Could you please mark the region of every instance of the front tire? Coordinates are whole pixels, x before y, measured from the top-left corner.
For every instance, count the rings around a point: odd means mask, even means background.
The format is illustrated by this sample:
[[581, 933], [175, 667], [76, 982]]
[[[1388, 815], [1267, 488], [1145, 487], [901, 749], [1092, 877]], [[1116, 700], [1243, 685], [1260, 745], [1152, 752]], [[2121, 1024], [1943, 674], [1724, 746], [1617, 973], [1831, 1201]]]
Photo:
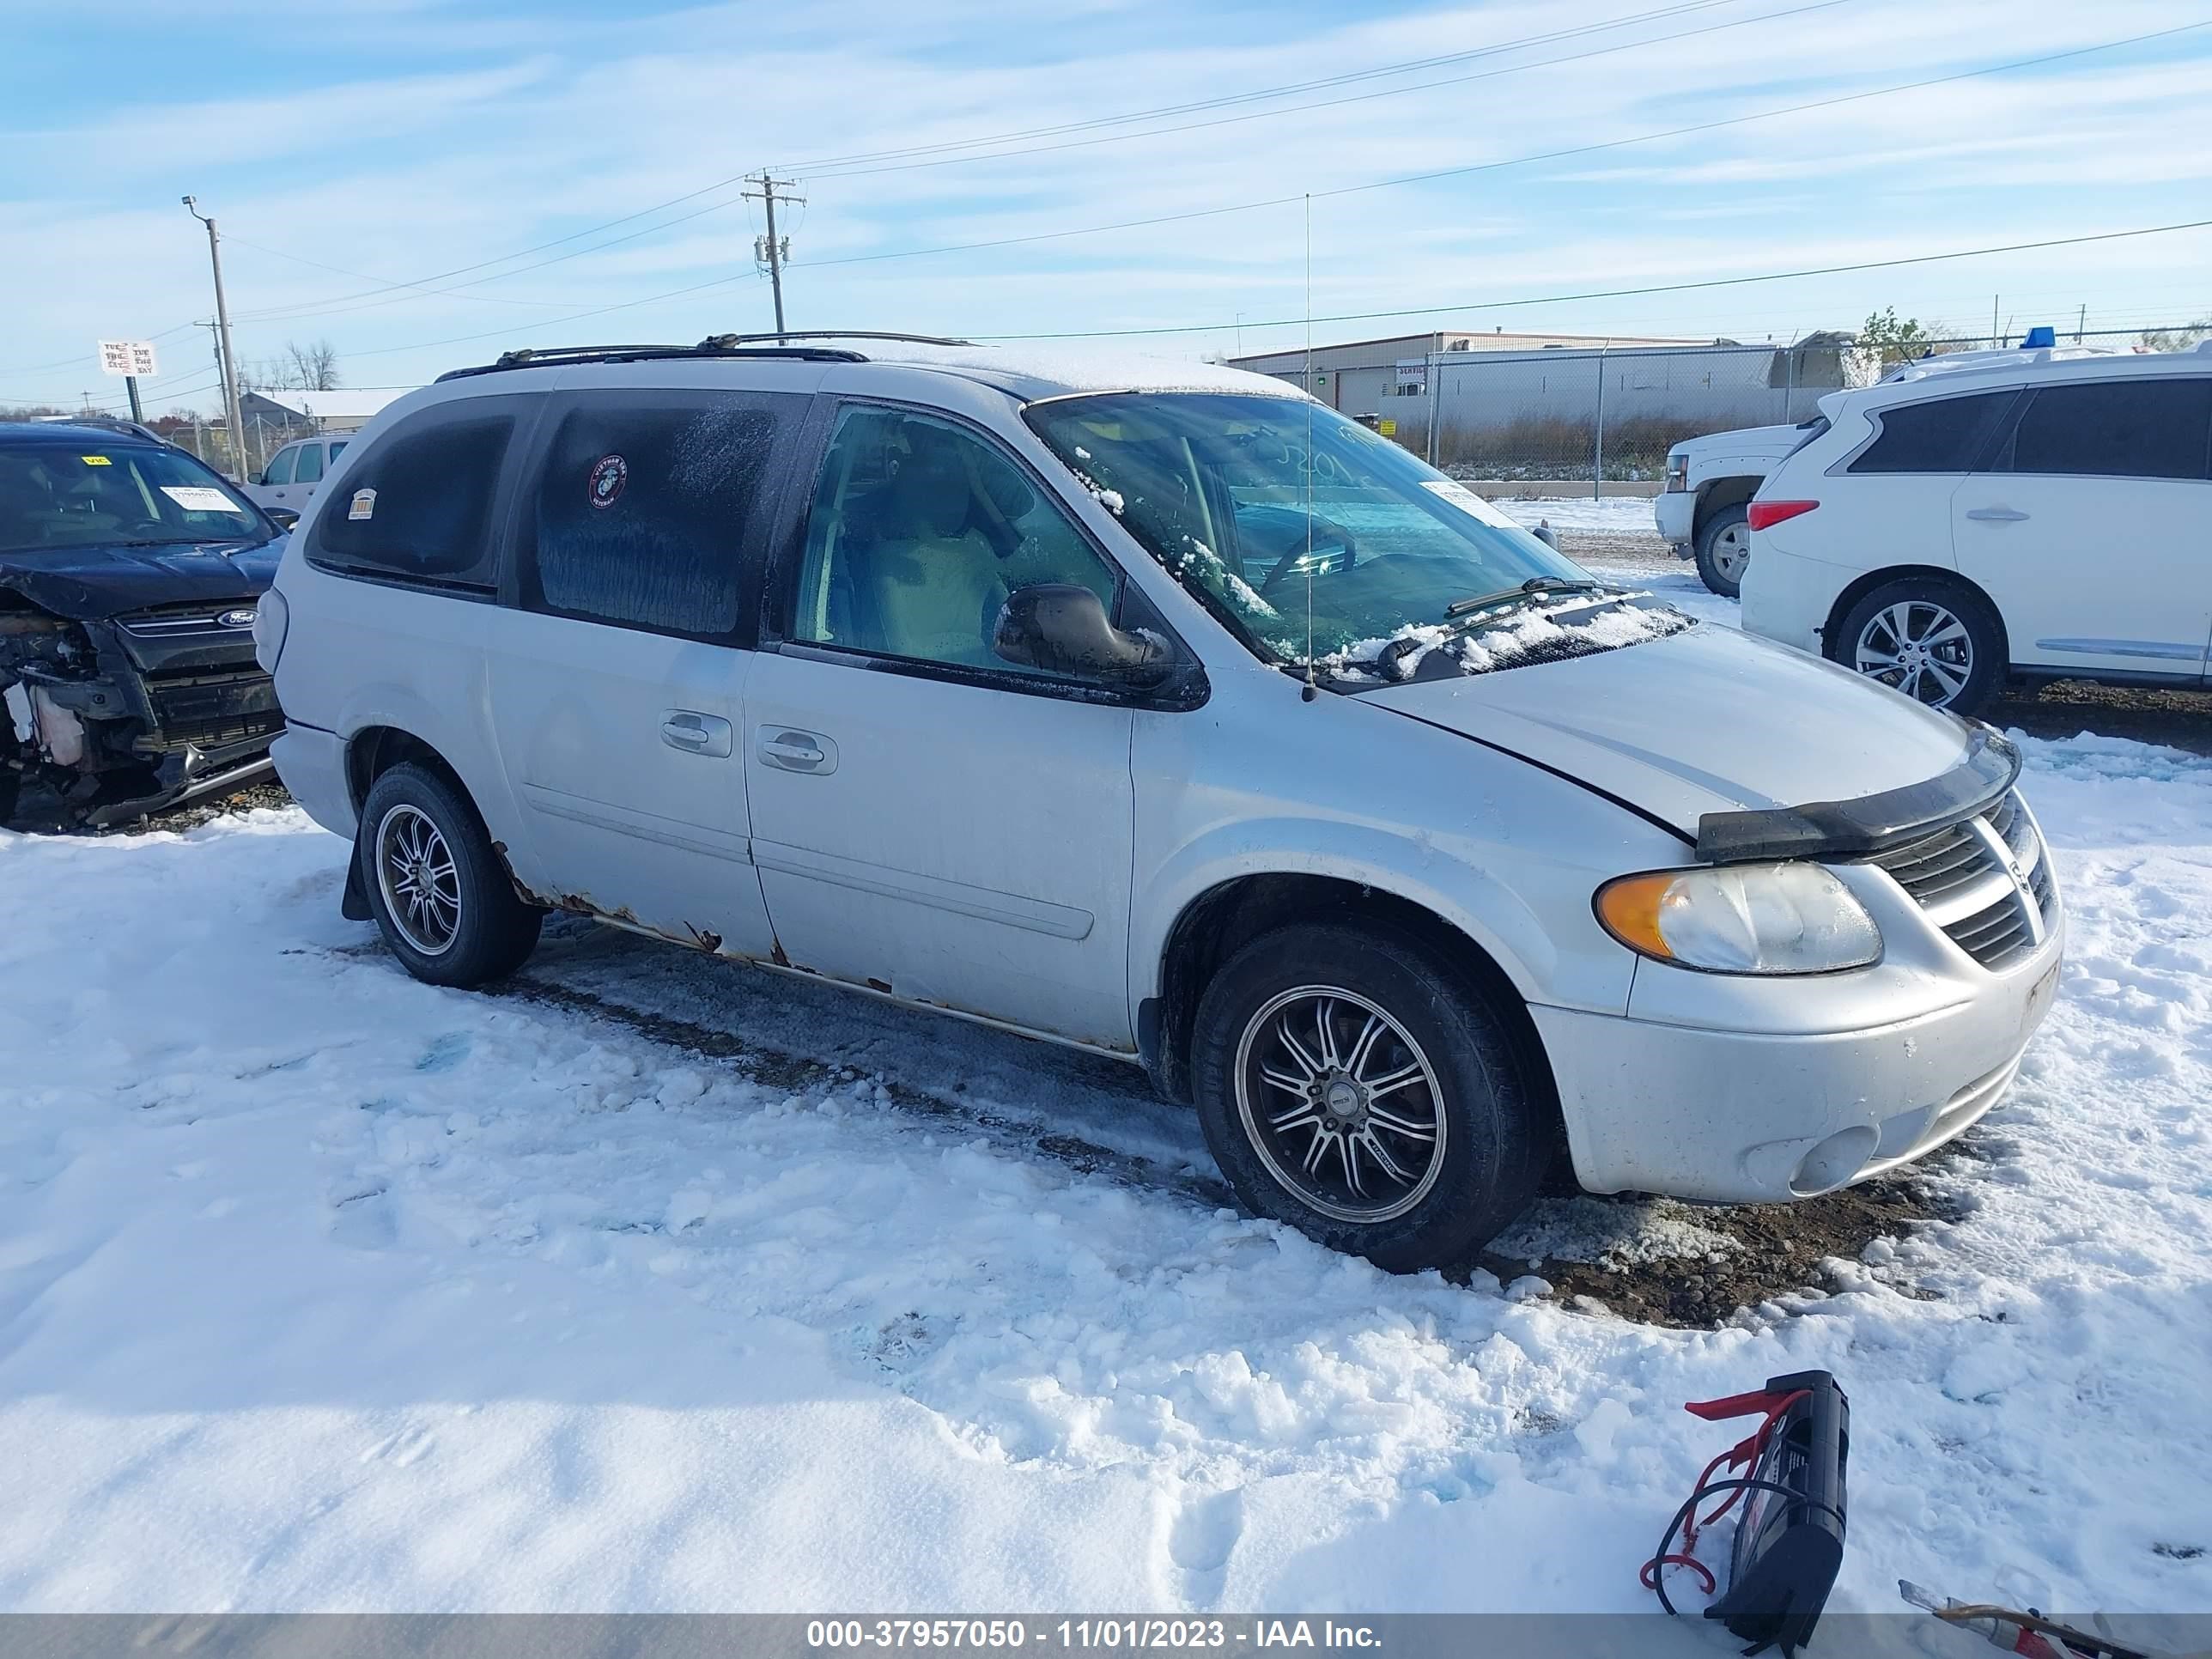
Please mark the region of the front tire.
[[1247, 1208], [1295, 1226], [1320, 1242], [1399, 1273], [1458, 1265], [1519, 1214], [1537, 1190], [1552, 1149], [1523, 1056], [1487, 998], [1462, 975], [1410, 935], [1346, 922], [1288, 926], [1247, 944], [1217, 974], [1200, 1000], [1193, 1037], [1193, 1079], [1202, 1127], [1218, 1166]]
[[1976, 593], [1937, 578], [1906, 578], [1881, 585], [1859, 599], [1825, 643], [1829, 659], [1934, 707], [1971, 716], [1996, 694], [2009, 669], [2002, 627], [1994, 612]]
[[518, 969], [535, 948], [544, 914], [520, 899], [472, 803], [449, 776], [411, 763], [403, 763], [378, 775], [365, 801], [355, 850], [372, 914], [388, 946], [413, 975], [432, 984], [470, 988], [505, 977]]
[[1694, 539], [1695, 562], [1702, 580], [1712, 592], [1730, 599], [1740, 599], [1741, 580], [1749, 561], [1750, 549], [1747, 503], [1738, 503], [1716, 510], [1697, 531]]
[[14, 764], [19, 754], [9, 710], [0, 702], [0, 830], [12, 825], [20, 795], [21, 775]]

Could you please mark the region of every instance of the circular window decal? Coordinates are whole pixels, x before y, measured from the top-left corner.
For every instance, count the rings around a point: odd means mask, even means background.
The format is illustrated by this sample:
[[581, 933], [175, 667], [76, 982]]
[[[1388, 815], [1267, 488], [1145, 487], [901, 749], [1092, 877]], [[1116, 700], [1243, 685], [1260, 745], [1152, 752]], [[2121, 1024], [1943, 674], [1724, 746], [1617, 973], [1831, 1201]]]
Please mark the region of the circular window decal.
[[607, 454], [595, 462], [589, 473], [588, 490], [591, 505], [596, 509], [611, 506], [623, 492], [628, 477], [627, 461], [620, 454]]

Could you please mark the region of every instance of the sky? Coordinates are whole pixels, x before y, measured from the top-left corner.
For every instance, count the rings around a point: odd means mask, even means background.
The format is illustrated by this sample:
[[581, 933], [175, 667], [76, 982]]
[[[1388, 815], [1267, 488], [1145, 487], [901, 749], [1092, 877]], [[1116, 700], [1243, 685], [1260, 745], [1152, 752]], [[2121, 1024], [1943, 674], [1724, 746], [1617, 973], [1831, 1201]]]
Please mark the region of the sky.
[[691, 339], [773, 327], [770, 291], [753, 258], [762, 215], [738, 178], [769, 167], [805, 201], [782, 210], [789, 326], [899, 329], [973, 337], [1125, 332], [1160, 353], [1208, 356], [1298, 344], [1310, 309], [1317, 343], [1449, 328], [1761, 340], [1852, 325], [1882, 307], [1966, 334], [2037, 324], [2128, 331], [2212, 314], [2212, 228], [1665, 293], [1620, 293], [2212, 220], [2212, 4], [2146, 0], [1510, 0], [1457, 5], [1066, 0], [1048, 17], [992, 0], [842, 0], [835, 7], [355, 0], [307, 9], [230, 0], [113, 0], [97, 8], [0, 0], [1, 404], [123, 404], [94, 354], [99, 337], [153, 338], [161, 359], [148, 410], [214, 409], [208, 242], [179, 197], [217, 217], [238, 356], [248, 362], [327, 338], [349, 386], [409, 386], [515, 345]]

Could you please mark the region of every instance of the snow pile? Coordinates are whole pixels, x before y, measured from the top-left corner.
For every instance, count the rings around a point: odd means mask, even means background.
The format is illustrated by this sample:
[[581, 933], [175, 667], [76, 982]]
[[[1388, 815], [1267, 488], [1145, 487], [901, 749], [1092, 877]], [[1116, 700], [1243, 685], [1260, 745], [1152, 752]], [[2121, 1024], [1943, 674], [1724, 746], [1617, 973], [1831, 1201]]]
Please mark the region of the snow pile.
[[[1834, 1266], [1841, 1293], [1765, 1304], [1717, 1331], [1657, 1330], [1560, 1306], [1534, 1285], [1395, 1279], [1218, 1207], [1189, 1123], [1119, 1067], [587, 927], [557, 928], [515, 994], [449, 994], [412, 982], [337, 905], [346, 849], [290, 811], [173, 834], [64, 842], [0, 835], [0, 1609], [1644, 1609], [1634, 1570], [1721, 1436], [1679, 1408], [1805, 1366], [1834, 1369], [1853, 1397], [1851, 1540], [1834, 1609], [1893, 1611], [1897, 1578], [2044, 1607], [2196, 1608], [2212, 1599], [2212, 1433], [2197, 1404], [2212, 1366], [2212, 762], [2124, 742], [2027, 740], [2027, 793], [2054, 846], [2074, 929], [2063, 995], [2012, 1096], [1945, 1176], [1966, 1214]], [[1671, 1206], [1595, 1253], [1695, 1249]], [[1546, 1210], [1516, 1246], [1556, 1249], [1563, 1215]]]
[[1527, 529], [1533, 529], [1546, 521], [1555, 530], [1585, 534], [1657, 538], [1653, 501], [1649, 497], [1616, 496], [1593, 499], [1586, 495], [1577, 497], [1523, 498], [1503, 495], [1488, 498], [1490, 506]]
[[[1316, 668], [1340, 678], [1365, 677], [1392, 683], [1410, 679], [1431, 651], [1441, 649], [1470, 673], [1593, 653], [1671, 635], [1694, 625], [1693, 619], [1664, 606], [1634, 603], [1647, 595], [1628, 591], [1597, 599], [1581, 594], [1547, 605], [1538, 603], [1478, 630], [1462, 624], [1406, 624], [1389, 635], [1361, 640], [1316, 658]], [[1293, 641], [1277, 641], [1271, 647], [1288, 661], [1303, 661], [1304, 647]]]
[[1532, 609], [1505, 623], [1462, 637], [1452, 649], [1471, 672], [1483, 672], [1530, 659], [1545, 660], [1615, 648], [1671, 635], [1694, 625], [1691, 618], [1662, 606], [1643, 606], [1623, 600], [1593, 609], [1588, 599], [1555, 607]]
[[1533, 1205], [1522, 1219], [1492, 1242], [1488, 1253], [1504, 1258], [1526, 1260], [1533, 1268], [1549, 1258], [1617, 1267], [1661, 1261], [1712, 1261], [1741, 1249], [1734, 1237], [1698, 1224], [1697, 1207], [1663, 1199], [1646, 1199], [1632, 1204], [1596, 1205], [1585, 1199], [1544, 1199]]

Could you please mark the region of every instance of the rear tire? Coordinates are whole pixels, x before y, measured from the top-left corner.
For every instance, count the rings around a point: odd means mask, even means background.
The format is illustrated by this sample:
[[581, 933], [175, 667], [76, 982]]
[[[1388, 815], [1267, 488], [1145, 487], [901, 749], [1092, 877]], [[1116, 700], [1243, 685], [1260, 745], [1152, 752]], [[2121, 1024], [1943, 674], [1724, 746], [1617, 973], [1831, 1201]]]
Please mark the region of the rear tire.
[[1694, 538], [1695, 562], [1702, 581], [1715, 593], [1730, 599], [1740, 599], [1741, 578], [1748, 564], [1750, 551], [1747, 504], [1739, 503], [1717, 509], [1697, 531]]
[[2001, 622], [1988, 604], [1969, 589], [1937, 578], [1911, 577], [1885, 583], [1869, 592], [1848, 610], [1823, 647], [1830, 659], [1928, 704], [1965, 715], [1975, 714], [1998, 691], [2009, 671], [2008, 653]]
[[389, 948], [415, 977], [441, 986], [472, 987], [505, 977], [519, 968], [536, 946], [544, 913], [521, 900], [472, 803], [455, 782], [440, 772], [404, 762], [381, 773], [371, 786], [362, 814], [355, 851], [372, 914]]
[[1285, 1222], [1325, 1244], [1397, 1273], [1458, 1265], [1522, 1212], [1540, 1183], [1553, 1145], [1521, 1049], [1484, 994], [1422, 943], [1399, 932], [1347, 921], [1288, 926], [1248, 943], [1216, 975], [1201, 999], [1194, 1030], [1192, 1078], [1202, 1127], [1217, 1162], [1239, 1199], [1252, 1212]]

